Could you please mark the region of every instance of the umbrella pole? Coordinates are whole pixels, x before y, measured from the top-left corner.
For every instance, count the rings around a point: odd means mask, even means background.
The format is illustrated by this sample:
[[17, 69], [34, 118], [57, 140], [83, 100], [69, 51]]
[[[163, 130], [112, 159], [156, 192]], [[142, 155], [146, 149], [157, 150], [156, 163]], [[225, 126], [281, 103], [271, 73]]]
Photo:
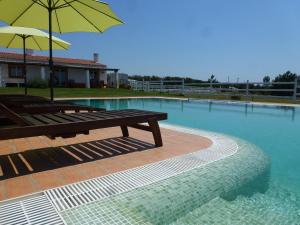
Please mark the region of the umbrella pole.
[[24, 59], [23, 64], [23, 71], [24, 81], [25, 91], [25, 95], [27, 95], [27, 75], [26, 60], [26, 37], [24, 36], [22, 36], [23, 42], [23, 61]]
[[[49, 18], [49, 60], [50, 78], [50, 96], [52, 103], [54, 99], [54, 95], [53, 86], [54, 86], [53, 81], [54, 72], [53, 63], [52, 46], [52, 9], [50, 4], [50, 7], [48, 8]], [[51, 3], [51, 1], [49, 2]]]

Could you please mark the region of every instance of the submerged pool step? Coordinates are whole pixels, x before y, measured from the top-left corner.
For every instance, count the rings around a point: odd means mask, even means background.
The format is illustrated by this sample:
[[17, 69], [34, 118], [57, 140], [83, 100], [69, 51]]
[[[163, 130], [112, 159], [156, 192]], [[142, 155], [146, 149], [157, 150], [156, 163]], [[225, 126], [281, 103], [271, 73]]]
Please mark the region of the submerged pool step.
[[[208, 149], [195, 152], [185, 155], [176, 157], [162, 161], [127, 170], [81, 182], [64, 186], [46, 191], [45, 193], [55, 206], [59, 212], [71, 209], [81, 205], [96, 201], [113, 195], [122, 193], [169, 178], [198, 167], [202, 166], [206, 164], [223, 158], [235, 153], [238, 147], [234, 141], [222, 135], [218, 135], [206, 132], [200, 134], [209, 138], [214, 142]], [[196, 132], [199, 136], [199, 131]]]
[[43, 194], [35, 197], [31, 197], [20, 201], [13, 202], [6, 204], [0, 205], [0, 225], [8, 225], [17, 224], [19, 225], [24, 224], [29, 225], [38, 224], [57, 225], [61, 225], [65, 224], [63, 220], [58, 213], [55, 208], [46, 196]]

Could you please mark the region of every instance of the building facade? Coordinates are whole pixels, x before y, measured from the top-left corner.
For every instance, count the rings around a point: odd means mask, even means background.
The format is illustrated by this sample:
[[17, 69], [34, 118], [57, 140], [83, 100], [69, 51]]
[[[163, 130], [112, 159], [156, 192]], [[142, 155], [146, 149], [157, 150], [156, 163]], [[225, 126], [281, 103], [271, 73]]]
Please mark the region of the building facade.
[[[116, 69], [108, 69], [106, 65], [99, 63], [99, 59], [98, 54], [94, 54], [92, 60], [55, 57], [53, 58], [54, 64], [54, 82], [56, 87], [100, 88], [107, 85], [107, 75], [106, 71], [119, 71]], [[24, 86], [24, 77], [23, 54], [0, 52], [0, 87], [13, 86]], [[36, 80], [49, 81], [49, 76], [48, 57], [39, 55], [27, 54], [27, 64], [26, 68], [28, 85], [31, 82]]]
[[128, 74], [122, 73], [109, 73], [107, 76], [107, 83], [109, 87], [119, 88], [120, 87], [125, 87], [129, 85], [128, 76]]

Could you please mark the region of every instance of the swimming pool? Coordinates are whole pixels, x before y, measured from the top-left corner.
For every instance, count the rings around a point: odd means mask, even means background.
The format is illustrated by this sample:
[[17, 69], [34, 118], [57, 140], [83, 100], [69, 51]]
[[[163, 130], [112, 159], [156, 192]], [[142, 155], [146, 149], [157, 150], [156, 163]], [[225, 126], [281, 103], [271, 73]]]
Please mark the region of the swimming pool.
[[133, 108], [167, 112], [169, 113], [169, 118], [166, 123], [227, 134], [246, 140], [260, 147], [271, 159], [270, 181], [268, 189], [265, 193], [255, 193], [250, 196], [240, 196], [230, 201], [223, 198], [215, 198], [201, 207], [194, 208], [189, 212], [170, 222], [174, 224], [239, 224], [243, 221], [249, 224], [300, 224], [300, 140], [299, 136], [300, 124], [300, 108], [277, 106], [263, 106], [240, 103], [231, 104], [219, 102], [198, 101], [196, 100], [185, 101], [164, 99], [118, 99], [114, 100], [72, 100], [76, 103], [109, 109], [116, 109]]

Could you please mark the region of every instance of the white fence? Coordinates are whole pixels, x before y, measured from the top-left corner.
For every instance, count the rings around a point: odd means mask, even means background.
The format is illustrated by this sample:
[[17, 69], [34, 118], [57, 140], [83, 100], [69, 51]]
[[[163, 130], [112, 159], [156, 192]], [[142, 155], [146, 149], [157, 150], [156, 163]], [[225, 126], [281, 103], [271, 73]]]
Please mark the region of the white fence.
[[[155, 81], [137, 81], [132, 84], [132, 89], [139, 91], [156, 92], [167, 92], [171, 93], [192, 94], [204, 94], [227, 95], [240, 95], [249, 97], [254, 96], [289, 98], [296, 100], [299, 95], [300, 97], [300, 84], [299, 77], [293, 82], [271, 82], [267, 83], [259, 82], [248, 82], [250, 81], [239, 83], [228, 83], [230, 82], [216, 83], [211, 82], [209, 83], [185, 83], [184, 80], [164, 81], [165, 80]], [[275, 88], [279, 85], [288, 85], [288, 88]]]

